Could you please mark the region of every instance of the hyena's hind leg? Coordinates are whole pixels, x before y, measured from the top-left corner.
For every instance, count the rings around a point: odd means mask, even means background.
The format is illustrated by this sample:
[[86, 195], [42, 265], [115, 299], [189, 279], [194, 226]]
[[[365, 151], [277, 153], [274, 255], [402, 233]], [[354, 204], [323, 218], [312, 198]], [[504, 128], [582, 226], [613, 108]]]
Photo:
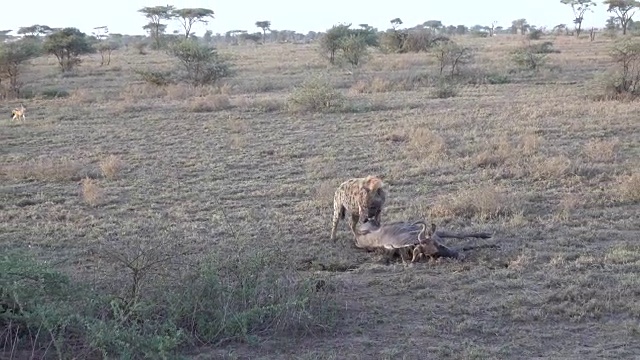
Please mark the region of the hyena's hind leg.
[[341, 206], [334, 206], [334, 211], [332, 221], [331, 235], [330, 239], [335, 242], [336, 240], [336, 233], [338, 224], [340, 219], [343, 218], [345, 214], [345, 210], [344, 206], [340, 205]]
[[357, 228], [360, 218], [359, 214], [355, 213], [353, 213], [348, 217], [349, 226], [354, 237], [354, 241], [357, 241]]

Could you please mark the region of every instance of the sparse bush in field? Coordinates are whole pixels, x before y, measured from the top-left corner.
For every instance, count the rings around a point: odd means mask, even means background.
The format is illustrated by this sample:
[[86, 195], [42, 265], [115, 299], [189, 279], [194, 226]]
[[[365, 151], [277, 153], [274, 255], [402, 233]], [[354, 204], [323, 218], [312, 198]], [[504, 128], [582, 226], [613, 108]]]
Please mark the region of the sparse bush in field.
[[96, 49], [101, 56], [101, 61], [100, 66], [106, 65], [110, 65], [112, 51], [119, 49], [119, 44], [115, 42], [111, 41], [102, 41], [94, 45]]
[[531, 44], [529, 45], [532, 52], [539, 54], [541, 54], [560, 53], [560, 50], [554, 49], [553, 47], [553, 43], [549, 41], [546, 41], [541, 43], [535, 44]]
[[510, 78], [505, 74], [493, 73], [491, 74], [487, 74], [486, 77], [486, 81], [490, 84], [507, 84], [511, 82]]
[[367, 44], [364, 37], [355, 35], [350, 35], [344, 39], [341, 45], [342, 55], [346, 61], [350, 64], [354, 66], [358, 66], [366, 59], [367, 53]]
[[515, 64], [526, 69], [533, 70], [537, 70], [546, 64], [547, 58], [547, 53], [540, 53], [540, 48], [535, 45], [528, 45], [523, 47], [519, 48], [512, 52], [512, 58]]
[[471, 60], [473, 55], [470, 48], [459, 45], [452, 41], [448, 41], [444, 42], [438, 42], [436, 46], [432, 50], [435, 57], [438, 63], [441, 76], [446, 67], [451, 68], [448, 72], [451, 76], [455, 75], [461, 65], [469, 63]]
[[186, 78], [195, 86], [213, 84], [222, 78], [230, 76], [230, 68], [228, 62], [220, 57], [216, 49], [212, 47], [193, 40], [186, 39], [176, 43], [170, 47], [170, 54], [178, 59], [186, 72]]
[[339, 54], [342, 58], [353, 66], [358, 66], [365, 57], [367, 53], [367, 47], [371, 46], [374, 47], [379, 46], [378, 40], [375, 29], [367, 25], [363, 24], [360, 29], [350, 29], [351, 24], [334, 26], [323, 35], [320, 41], [320, 50], [324, 56], [327, 56], [331, 64], [335, 64]]
[[65, 28], [47, 36], [44, 42], [43, 47], [47, 53], [55, 55], [63, 72], [69, 71], [80, 64], [81, 60], [79, 57], [80, 55], [90, 53], [94, 51], [86, 35], [86, 34], [75, 28]]
[[531, 29], [529, 33], [527, 35], [528, 39], [533, 40], [539, 40], [544, 34], [544, 32], [540, 29]]
[[603, 81], [605, 96], [609, 98], [622, 98], [629, 97], [634, 98], [640, 95], [640, 41], [627, 38], [625, 38], [616, 42], [612, 48], [610, 54], [616, 66], [603, 76]]
[[399, 30], [391, 29], [381, 35], [380, 44], [381, 50], [386, 53], [404, 53], [413, 52], [415, 53], [423, 51], [425, 52], [437, 44], [449, 41], [449, 38], [442, 36], [436, 36], [430, 29], [406, 30]]
[[318, 77], [314, 77], [305, 81], [301, 86], [294, 89], [293, 93], [289, 96], [288, 101], [289, 109], [293, 111], [330, 111], [335, 110], [343, 106], [345, 102], [344, 96], [340, 92], [333, 88], [329, 82], [322, 78]]
[[149, 70], [134, 70], [134, 74], [135, 73], [140, 76], [146, 82], [153, 85], [158, 86], [165, 86], [173, 82], [171, 79], [171, 72], [165, 72]]
[[46, 99], [65, 98], [70, 96], [69, 92], [66, 90], [53, 88], [51, 89], [45, 89], [40, 92], [41, 96]]
[[146, 48], [148, 45], [146, 42], [140, 41], [142, 42], [138, 42], [133, 45], [136, 50], [137, 50], [139, 55], [147, 55]]
[[442, 99], [449, 98], [457, 96], [457, 90], [454, 84], [453, 85], [450, 81], [442, 80], [437, 83], [436, 87], [432, 91], [432, 97]]

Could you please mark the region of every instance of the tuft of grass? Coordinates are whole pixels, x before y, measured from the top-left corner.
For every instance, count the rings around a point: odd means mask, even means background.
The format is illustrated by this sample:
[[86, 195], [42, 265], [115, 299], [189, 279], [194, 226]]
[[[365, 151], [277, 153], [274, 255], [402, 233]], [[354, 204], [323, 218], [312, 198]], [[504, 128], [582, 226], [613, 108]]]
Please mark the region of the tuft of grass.
[[625, 176], [621, 178], [617, 190], [619, 200], [623, 202], [634, 203], [640, 203], [640, 173], [636, 172], [629, 176]]
[[590, 161], [597, 162], [611, 162], [615, 161], [619, 144], [619, 140], [616, 138], [607, 140], [597, 139], [591, 140], [584, 146], [583, 153]]
[[104, 177], [108, 179], [115, 179], [122, 168], [123, 162], [117, 156], [113, 155], [109, 155], [101, 160], [99, 164], [99, 167]]
[[193, 112], [211, 112], [224, 110], [228, 109], [232, 107], [231, 102], [229, 96], [225, 95], [210, 95], [205, 97], [199, 97], [192, 100], [187, 104], [188, 111]]
[[81, 180], [81, 195], [84, 202], [93, 207], [99, 205], [103, 201], [104, 193], [98, 184], [96, 180], [88, 177], [86, 177]]

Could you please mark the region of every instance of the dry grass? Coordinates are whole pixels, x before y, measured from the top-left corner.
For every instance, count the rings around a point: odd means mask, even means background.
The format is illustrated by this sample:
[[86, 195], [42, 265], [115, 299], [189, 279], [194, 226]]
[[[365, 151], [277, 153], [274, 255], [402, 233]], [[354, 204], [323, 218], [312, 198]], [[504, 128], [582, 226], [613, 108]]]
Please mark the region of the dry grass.
[[629, 176], [623, 176], [618, 186], [618, 196], [621, 201], [626, 202], [636, 203], [640, 202], [640, 173], [637, 172]]
[[80, 181], [81, 189], [81, 195], [84, 202], [89, 205], [93, 207], [97, 206], [103, 201], [104, 197], [104, 193], [103, 191], [97, 182], [97, 180], [86, 177]]
[[208, 112], [219, 111], [228, 109], [232, 107], [231, 102], [229, 96], [225, 95], [207, 95], [209, 96], [192, 98], [192, 99], [188, 101], [186, 107], [188, 111], [193, 112]]
[[[432, 98], [436, 69], [428, 54], [377, 54], [354, 75], [327, 66], [318, 56], [314, 43], [224, 47], [219, 51], [232, 56], [237, 75], [218, 87], [193, 88], [182, 85], [153, 86], [140, 82], [135, 69], [171, 67], [171, 61], [162, 53], [114, 52], [113, 63], [120, 71], [100, 71], [96, 54], [86, 58], [74, 77], [59, 77], [52, 59], [38, 58], [25, 71], [25, 85], [69, 91], [73, 98], [38, 100], [27, 123], [8, 127], [8, 119], [1, 120], [0, 245], [19, 248], [30, 243], [30, 252], [78, 278], [108, 281], [86, 246], [106, 244], [113, 228], [153, 241], [162, 237], [194, 255], [206, 253], [236, 254], [240, 243], [257, 244], [265, 251], [284, 249], [301, 277], [321, 274], [332, 284], [340, 307], [338, 332], [307, 337], [255, 338], [264, 347], [232, 343], [220, 349], [204, 349], [201, 358], [247, 357], [278, 358], [377, 358], [386, 353], [389, 358], [575, 358], [633, 358], [640, 352], [637, 295], [640, 252], [637, 247], [640, 192], [640, 144], [636, 102], [590, 101], [588, 85], [596, 74], [612, 65], [607, 55], [611, 40], [599, 36], [594, 42], [561, 36], [552, 40], [561, 53], [549, 54], [548, 66], [560, 69], [532, 74], [513, 71], [509, 53], [522, 44], [519, 35], [488, 38], [454, 37], [456, 41], [477, 51], [473, 69], [479, 74], [507, 74], [508, 83], [469, 85], [461, 78], [453, 98]], [[336, 244], [329, 242], [333, 190], [345, 178], [381, 173], [390, 190], [382, 221], [432, 220], [443, 230], [492, 230], [494, 239], [446, 241], [452, 247], [498, 243], [500, 248], [469, 250], [465, 262], [446, 261], [410, 266], [378, 264], [376, 255], [350, 248], [350, 231], [341, 223]], [[112, 170], [117, 181], [97, 181], [88, 165], [101, 160], [94, 154], [117, 154], [127, 170]], [[143, 227], [152, 220], [172, 226], [171, 236], [156, 227]], [[323, 82], [309, 83], [322, 72]]]
[[123, 164], [122, 160], [117, 156], [113, 155], [109, 155], [100, 161], [99, 167], [104, 177], [111, 180], [116, 179], [120, 171], [122, 170]]

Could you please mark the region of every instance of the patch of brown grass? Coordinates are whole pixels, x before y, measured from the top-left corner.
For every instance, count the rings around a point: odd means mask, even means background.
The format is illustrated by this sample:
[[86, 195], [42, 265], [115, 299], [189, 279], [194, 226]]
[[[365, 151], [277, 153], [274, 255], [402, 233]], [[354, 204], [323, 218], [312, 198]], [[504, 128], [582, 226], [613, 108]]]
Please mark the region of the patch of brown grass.
[[26, 161], [23, 163], [6, 165], [0, 166], [0, 173], [3, 177], [15, 180], [24, 180], [33, 179], [43, 181], [60, 181], [73, 180], [80, 173], [82, 166], [78, 162], [65, 158], [59, 158], [55, 159], [49, 158]]
[[507, 195], [505, 190], [490, 185], [486, 185], [475, 188], [461, 190], [451, 194], [441, 196], [429, 210], [429, 216], [440, 218], [448, 218], [463, 217], [471, 219], [475, 218], [484, 221], [492, 219], [503, 218], [507, 217], [514, 213], [516, 206], [511, 197]]
[[125, 101], [149, 99], [155, 99], [164, 97], [167, 95], [167, 91], [165, 87], [159, 86], [143, 83], [131, 83], [133, 84], [128, 84], [123, 87], [120, 92], [120, 97]]
[[583, 149], [583, 153], [589, 161], [600, 162], [610, 162], [615, 161], [619, 145], [619, 141], [616, 137], [612, 139], [605, 140], [601, 139], [595, 139], [591, 140], [585, 145]]
[[109, 155], [101, 160], [99, 164], [99, 167], [104, 177], [110, 179], [115, 179], [122, 168], [123, 162], [117, 156], [113, 155]]
[[618, 197], [620, 201], [625, 202], [636, 203], [640, 202], [640, 173], [637, 172], [629, 176], [625, 176], [621, 178], [617, 190]]
[[530, 177], [536, 180], [557, 180], [565, 177], [570, 174], [573, 168], [573, 163], [569, 158], [563, 155], [549, 157], [537, 156], [533, 157], [528, 163], [528, 172]]
[[199, 97], [191, 99], [186, 105], [187, 110], [191, 112], [211, 112], [224, 110], [228, 109], [232, 107], [231, 102], [229, 96], [225, 95], [209, 95], [204, 97]]
[[99, 205], [103, 201], [104, 193], [98, 184], [96, 180], [88, 177], [86, 177], [81, 180], [81, 195], [84, 202], [93, 207]]

